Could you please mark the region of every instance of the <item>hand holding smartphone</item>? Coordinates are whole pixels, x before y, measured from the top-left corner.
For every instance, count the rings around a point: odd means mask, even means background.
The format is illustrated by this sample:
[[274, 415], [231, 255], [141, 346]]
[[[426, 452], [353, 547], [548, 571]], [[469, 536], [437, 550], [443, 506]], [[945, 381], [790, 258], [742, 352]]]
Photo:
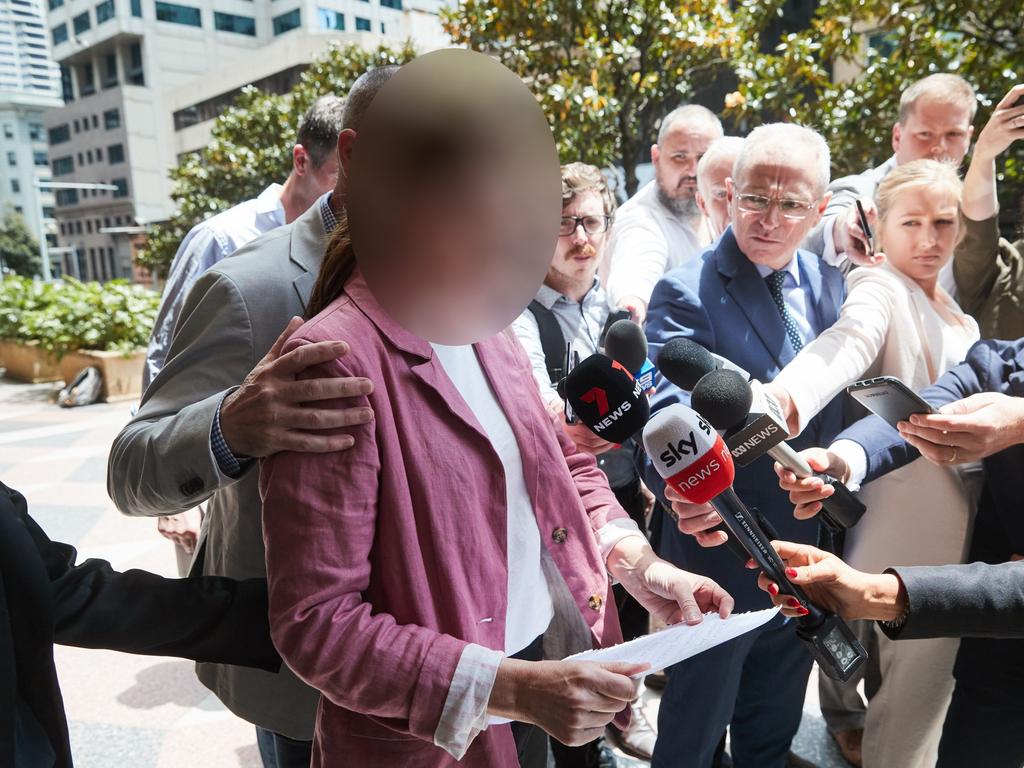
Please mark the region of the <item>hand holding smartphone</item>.
[[885, 376], [858, 382], [849, 386], [846, 391], [858, 402], [870, 411], [884, 420], [895, 429], [900, 421], [908, 421], [911, 415], [936, 413], [935, 409], [912, 390], [898, 378]]

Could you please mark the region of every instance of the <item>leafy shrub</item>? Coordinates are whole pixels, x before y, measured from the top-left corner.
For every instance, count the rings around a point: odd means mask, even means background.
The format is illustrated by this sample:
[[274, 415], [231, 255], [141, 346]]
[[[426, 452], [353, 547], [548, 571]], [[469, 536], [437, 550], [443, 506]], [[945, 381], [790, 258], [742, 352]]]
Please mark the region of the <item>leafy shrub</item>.
[[160, 302], [159, 295], [140, 286], [119, 280], [102, 284], [97, 282], [84, 283], [67, 277], [60, 283], [42, 283], [19, 277], [8, 277], [0, 282], [0, 338], [23, 342], [36, 341], [40, 348], [59, 357], [78, 350], [116, 351], [128, 355], [146, 347]]

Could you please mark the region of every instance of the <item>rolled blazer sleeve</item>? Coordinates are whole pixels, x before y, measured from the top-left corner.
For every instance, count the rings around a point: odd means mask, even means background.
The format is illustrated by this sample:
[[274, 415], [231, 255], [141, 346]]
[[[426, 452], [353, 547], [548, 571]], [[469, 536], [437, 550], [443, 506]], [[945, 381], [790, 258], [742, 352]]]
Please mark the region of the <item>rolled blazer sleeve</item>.
[[901, 627], [893, 629], [884, 623], [879, 624], [883, 631], [892, 639], [914, 639], [940, 637], [1024, 638], [1024, 561], [994, 565], [975, 563], [965, 565], [898, 567], [889, 570], [897, 574], [905, 587], [908, 598], [908, 614]]
[[[273, 639], [284, 660], [297, 675], [337, 705], [351, 711], [386, 720], [388, 727], [433, 743], [449, 688], [466, 642], [421, 626], [398, 624], [392, 615], [375, 611], [363, 596], [371, 580], [371, 554], [377, 525], [380, 460], [374, 422], [339, 430], [354, 437], [354, 447], [342, 452], [316, 454], [280, 453], [262, 462], [260, 479], [269, 586], [270, 618]], [[309, 369], [305, 376], [353, 376], [344, 360]], [[333, 402], [338, 407], [372, 407], [374, 395]], [[306, 342], [295, 338], [284, 347], [287, 352]]]
[[140, 410], [114, 440], [108, 462], [107, 489], [117, 508], [126, 515], [153, 516], [184, 512], [209, 498], [213, 493], [247, 475], [245, 470], [235, 478], [222, 473], [211, 448], [211, 432], [223, 398], [243, 381], [256, 363], [249, 309], [232, 280], [214, 269], [200, 277], [184, 304], [166, 363], [144, 394]]

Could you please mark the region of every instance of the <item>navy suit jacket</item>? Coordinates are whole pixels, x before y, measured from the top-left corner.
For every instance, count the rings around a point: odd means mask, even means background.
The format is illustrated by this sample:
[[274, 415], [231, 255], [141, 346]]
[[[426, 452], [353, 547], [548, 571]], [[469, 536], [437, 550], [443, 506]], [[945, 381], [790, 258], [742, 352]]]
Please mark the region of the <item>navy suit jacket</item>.
[[[648, 312], [647, 331], [651, 359], [655, 359], [661, 347], [672, 338], [687, 337], [744, 368], [759, 381], [771, 381], [796, 355], [762, 275], [740, 250], [730, 227], [701, 257], [667, 274], [654, 288]], [[735, 556], [724, 547], [701, 548], [693, 537], [680, 534], [671, 521], [665, 522], [658, 543], [660, 553], [680, 566], [714, 578], [735, 597], [738, 611], [771, 606], [766, 594], [757, 588], [755, 574], [743, 568]], [[765, 455], [746, 468], [737, 468], [735, 490], [748, 507], [757, 508], [784, 539], [808, 543], [816, 542], [817, 522], [796, 520], [788, 497], [779, 487], [772, 460]], [[803, 250], [796, 252], [802, 276], [810, 284], [818, 329], [826, 329], [836, 321], [846, 292], [842, 272], [820, 261], [817, 256]], [[842, 408], [837, 398], [810, 423], [800, 437], [791, 443], [797, 450], [829, 443], [842, 426]], [[652, 399], [652, 413], [675, 402], [689, 403], [689, 395], [663, 379]], [[664, 483], [647, 460], [644, 475], [649, 488], [663, 499]]]
[[[994, 564], [1007, 562], [1013, 554], [1024, 554], [1024, 445], [1015, 445], [984, 460], [984, 487], [977, 514], [969, 559]], [[938, 407], [984, 391], [1024, 397], [1024, 338], [1013, 341], [983, 340], [973, 346], [964, 362], [950, 370], [921, 394], [926, 401]], [[1017, 687], [1024, 682], [1024, 640], [1001, 640], [969, 638], [962, 641], [956, 667], [956, 678], [978, 685], [1003, 687], [1010, 682]], [[895, 430], [878, 417], [871, 416], [856, 423], [838, 436], [856, 442], [864, 448], [868, 459], [867, 482], [918, 459], [919, 453], [902, 439]]]

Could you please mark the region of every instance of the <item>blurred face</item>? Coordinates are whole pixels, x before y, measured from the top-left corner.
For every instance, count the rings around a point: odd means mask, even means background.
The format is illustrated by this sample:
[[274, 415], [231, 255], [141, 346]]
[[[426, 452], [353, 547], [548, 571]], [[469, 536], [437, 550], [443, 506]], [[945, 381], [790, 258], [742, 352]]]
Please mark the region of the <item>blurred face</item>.
[[299, 182], [304, 197], [311, 199], [317, 198], [330, 191], [334, 190], [336, 186], [339, 172], [339, 159], [336, 151], [329, 152], [327, 156], [319, 167], [314, 166], [312, 157], [302, 145], [296, 145], [293, 155], [293, 169], [298, 174]]
[[735, 156], [722, 156], [704, 167], [698, 178], [697, 203], [708, 221], [713, 238], [717, 238], [730, 225], [730, 211], [725, 179], [731, 177]]
[[739, 247], [751, 262], [779, 270], [788, 264], [806, 235], [819, 219], [828, 201], [829, 194], [822, 195], [818, 189], [814, 175], [807, 165], [806, 151], [801, 157], [801, 148], [778, 148], [773, 152], [761, 152], [741, 169], [739, 178], [728, 180], [727, 188], [733, 230]]
[[955, 195], [944, 189], [934, 189], [924, 186], [903, 188], [881, 224], [880, 244], [892, 266], [918, 283], [930, 287], [934, 286], [940, 271], [952, 259], [959, 232], [958, 201]]
[[594, 229], [606, 225], [604, 202], [596, 191], [589, 190], [576, 195], [562, 210], [564, 226], [569, 226], [568, 218], [583, 219], [571, 223], [575, 225], [570, 235], [560, 235], [551, 267], [545, 282], [555, 289], [565, 285], [590, 286], [603, 255], [608, 233], [607, 229], [593, 234], [587, 232], [587, 228]]
[[663, 204], [679, 216], [692, 217], [700, 214], [695, 200], [696, 188], [696, 166], [711, 142], [720, 135], [712, 126], [690, 127], [680, 121], [672, 127], [661, 142], [652, 146], [651, 157], [654, 166], [659, 196]]
[[973, 129], [971, 125], [971, 113], [968, 107], [955, 107], [949, 104], [920, 98], [910, 113], [905, 124], [897, 123], [893, 128], [892, 143], [899, 165], [919, 159], [929, 159], [950, 161], [958, 165], [962, 162], [968, 150]]

